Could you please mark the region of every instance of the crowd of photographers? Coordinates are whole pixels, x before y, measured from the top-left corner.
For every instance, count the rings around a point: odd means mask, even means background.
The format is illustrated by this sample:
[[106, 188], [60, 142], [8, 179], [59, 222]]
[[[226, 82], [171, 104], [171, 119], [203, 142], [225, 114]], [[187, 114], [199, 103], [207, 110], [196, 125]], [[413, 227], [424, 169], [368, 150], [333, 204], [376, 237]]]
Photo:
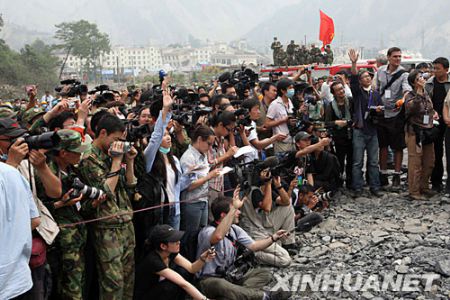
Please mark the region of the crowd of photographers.
[[[357, 69], [358, 53], [350, 48], [351, 71], [324, 78], [312, 78], [308, 68], [301, 70], [290, 78], [274, 72], [268, 82], [259, 82], [257, 74], [248, 69], [224, 73], [209, 87], [172, 87], [168, 75], [161, 73], [161, 84], [146, 90], [138, 89], [115, 91], [104, 85], [91, 90], [74, 80], [62, 81], [54, 99], [48, 92], [39, 100], [36, 86], [26, 86], [29, 99], [2, 103], [0, 110], [0, 157], [2, 197], [0, 242], [13, 249], [0, 263], [0, 299], [184, 299], [186, 294], [195, 299], [288, 299], [288, 293], [263, 291], [272, 279], [271, 273], [263, 266], [287, 267], [300, 247], [294, 233], [308, 231], [323, 220], [322, 212], [334, 201], [335, 195], [347, 190], [358, 196], [363, 193], [366, 182], [373, 197], [380, 197], [391, 175], [393, 188], [401, 186], [402, 158], [404, 147], [408, 154], [408, 189], [412, 199], [421, 200], [443, 189], [443, 144], [448, 145], [449, 101], [448, 59], [438, 57], [431, 66], [420, 66], [408, 74], [401, 66], [401, 49], [393, 47], [387, 52], [387, 64], [379, 68], [376, 74]], [[394, 171], [388, 172], [390, 151]]]

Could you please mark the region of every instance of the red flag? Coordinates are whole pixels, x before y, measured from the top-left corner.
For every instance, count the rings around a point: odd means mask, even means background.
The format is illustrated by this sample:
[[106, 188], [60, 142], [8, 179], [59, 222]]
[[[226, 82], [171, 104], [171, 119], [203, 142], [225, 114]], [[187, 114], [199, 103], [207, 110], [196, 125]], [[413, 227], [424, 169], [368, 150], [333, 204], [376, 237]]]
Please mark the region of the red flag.
[[323, 41], [322, 51], [324, 51], [324, 47], [329, 44], [330, 44], [334, 37], [334, 23], [332, 18], [331, 18], [320, 10], [320, 29], [319, 40]]

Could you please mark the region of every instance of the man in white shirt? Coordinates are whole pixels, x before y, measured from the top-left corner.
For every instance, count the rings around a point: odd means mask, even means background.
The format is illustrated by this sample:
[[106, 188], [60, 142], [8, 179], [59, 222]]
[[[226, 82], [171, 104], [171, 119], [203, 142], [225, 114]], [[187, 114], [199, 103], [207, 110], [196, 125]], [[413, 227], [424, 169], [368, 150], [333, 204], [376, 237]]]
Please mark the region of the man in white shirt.
[[28, 182], [20, 174], [16, 169], [4, 163], [0, 163], [0, 243], [3, 249], [8, 249], [0, 254], [0, 299], [8, 299], [16, 297], [31, 289], [33, 284], [30, 269], [28, 265], [31, 253], [32, 237], [31, 233], [40, 223], [39, 213], [34, 201]]

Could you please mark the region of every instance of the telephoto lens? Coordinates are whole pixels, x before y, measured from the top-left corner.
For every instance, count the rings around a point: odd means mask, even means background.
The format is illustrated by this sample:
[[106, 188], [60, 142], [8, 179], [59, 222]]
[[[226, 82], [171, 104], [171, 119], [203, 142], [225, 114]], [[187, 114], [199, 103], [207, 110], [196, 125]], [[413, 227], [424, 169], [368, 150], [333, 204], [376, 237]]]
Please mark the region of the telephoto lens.
[[86, 197], [90, 199], [97, 199], [103, 195], [104, 193], [103, 191], [97, 188], [86, 185], [78, 178], [75, 178], [73, 182], [72, 186], [74, 190], [77, 194], [81, 193], [82, 194]]

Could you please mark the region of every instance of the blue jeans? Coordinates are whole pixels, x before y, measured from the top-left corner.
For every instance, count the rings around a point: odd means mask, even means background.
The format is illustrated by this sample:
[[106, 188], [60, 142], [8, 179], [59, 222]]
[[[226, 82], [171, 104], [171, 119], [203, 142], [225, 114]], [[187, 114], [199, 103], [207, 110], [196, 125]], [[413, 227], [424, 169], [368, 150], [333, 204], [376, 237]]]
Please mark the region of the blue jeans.
[[367, 169], [369, 185], [371, 190], [377, 190], [380, 188], [379, 173], [378, 156], [378, 152], [379, 148], [377, 135], [368, 135], [364, 134], [362, 130], [358, 129], [353, 129], [353, 165], [352, 170], [353, 176], [352, 181], [353, 189], [358, 190], [362, 189], [364, 182], [362, 171], [364, 159], [364, 152], [367, 151]]
[[181, 229], [180, 228], [180, 214], [178, 215], [170, 215], [168, 221], [168, 225], [169, 225], [173, 228], [177, 230]]
[[185, 231], [193, 231], [197, 230], [201, 227], [206, 227], [208, 220], [208, 202], [204, 201], [198, 201], [200, 202], [189, 203], [185, 203], [181, 205], [181, 229]]

